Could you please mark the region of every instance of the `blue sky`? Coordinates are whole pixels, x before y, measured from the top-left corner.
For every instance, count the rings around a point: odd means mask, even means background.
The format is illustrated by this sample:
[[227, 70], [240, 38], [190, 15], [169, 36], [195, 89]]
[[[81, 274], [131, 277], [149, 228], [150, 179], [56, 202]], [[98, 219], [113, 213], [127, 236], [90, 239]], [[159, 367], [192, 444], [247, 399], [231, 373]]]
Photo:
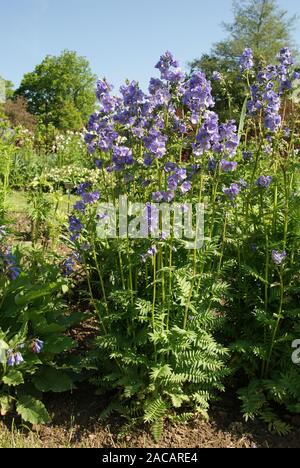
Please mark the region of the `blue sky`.
[[[231, 0], [145, 0], [0, 0], [0, 75], [12, 81], [17, 85], [25, 72], [30, 72], [47, 54], [56, 55], [64, 49], [75, 50], [89, 59], [93, 70], [100, 77], [106, 76], [117, 88], [126, 78], [138, 80], [144, 88], [153, 72], [153, 67], [164, 50], [171, 50], [184, 66], [192, 59], [210, 50], [212, 44], [225, 36], [220, 23], [232, 20]], [[300, 14], [300, 0], [279, 0], [280, 5], [292, 14], [296, 13]], [[300, 21], [294, 39], [300, 44]]]

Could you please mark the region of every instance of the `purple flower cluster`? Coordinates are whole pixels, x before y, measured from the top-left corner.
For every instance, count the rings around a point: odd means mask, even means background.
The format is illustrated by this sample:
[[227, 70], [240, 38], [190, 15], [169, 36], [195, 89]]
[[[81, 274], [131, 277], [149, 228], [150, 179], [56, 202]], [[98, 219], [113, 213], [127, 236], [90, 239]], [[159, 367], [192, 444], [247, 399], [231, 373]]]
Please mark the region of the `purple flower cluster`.
[[160, 202], [170, 203], [174, 200], [175, 196], [175, 192], [171, 190], [167, 191], [157, 192], [155, 192], [152, 194], [152, 198], [155, 203], [162, 203]]
[[168, 138], [162, 134], [158, 129], [152, 128], [144, 139], [145, 146], [146, 148], [154, 157], [159, 159], [164, 157], [167, 151], [166, 144], [168, 140]]
[[206, 78], [205, 73], [198, 71], [193, 73], [193, 74], [186, 84], [186, 89], [183, 96], [183, 102], [191, 112], [191, 122], [194, 124], [198, 124], [200, 118], [204, 112], [208, 109], [213, 107], [215, 103], [212, 97], [212, 87], [210, 82]]
[[237, 162], [225, 160], [223, 159], [220, 164], [220, 167], [222, 171], [227, 172], [232, 172], [236, 170], [238, 165], [238, 163]]
[[[80, 184], [78, 188], [76, 193], [81, 196], [81, 200], [78, 200], [73, 207], [75, 212], [81, 213], [85, 214], [88, 206], [96, 203], [100, 198], [100, 193], [96, 191], [97, 192], [90, 192], [91, 187], [91, 183], [88, 182]], [[77, 216], [71, 215], [69, 218], [69, 230], [72, 234], [71, 239], [72, 242], [76, 241], [80, 236], [83, 226], [80, 220]]]
[[159, 61], [155, 67], [160, 71], [161, 75], [161, 79], [165, 80], [171, 83], [179, 83], [185, 78], [185, 74], [183, 72], [179, 67], [179, 63], [176, 61], [171, 53], [167, 51], [164, 55], [161, 56]]
[[246, 48], [240, 58], [239, 63], [241, 71], [244, 72], [251, 70], [254, 66], [254, 60], [253, 53], [252, 49], [248, 48]]
[[252, 161], [253, 157], [253, 153], [251, 152], [245, 152], [247, 151], [243, 152], [243, 159], [245, 162]]
[[132, 81], [131, 83], [121, 86], [120, 91], [123, 97], [123, 102], [125, 106], [126, 107], [133, 108], [144, 102], [145, 96], [145, 94], [141, 91], [137, 82], [136, 81]]
[[233, 201], [237, 198], [241, 191], [241, 187], [239, 184], [235, 183], [233, 183], [227, 188], [223, 188], [223, 193], [232, 201]]
[[144, 214], [148, 227], [149, 230], [151, 234], [157, 231], [157, 230], [159, 226], [159, 209], [154, 205], [150, 203], [147, 203], [146, 206]]
[[204, 121], [196, 138], [196, 142], [193, 146], [193, 152], [196, 157], [202, 156], [207, 151], [211, 150], [218, 153], [224, 153], [231, 157], [235, 155], [239, 141], [237, 133], [237, 127], [235, 121], [229, 121], [224, 124], [219, 125], [218, 116], [215, 112], [207, 111], [204, 115]]
[[83, 231], [83, 226], [80, 220], [81, 219], [79, 219], [73, 215], [72, 214], [69, 218], [69, 230], [71, 234], [71, 241], [74, 242], [79, 239], [82, 229]]
[[122, 171], [125, 167], [127, 165], [133, 165], [134, 161], [132, 151], [130, 148], [123, 146], [115, 146], [113, 149], [113, 154], [112, 159], [113, 165], [112, 170], [117, 171]]
[[37, 339], [29, 343], [24, 343], [20, 345], [18, 345], [16, 349], [9, 349], [6, 354], [7, 356], [7, 364], [9, 367], [13, 367], [18, 366], [25, 362], [24, 358], [21, 352], [19, 352], [27, 347], [28, 347], [31, 352], [35, 354], [40, 354], [42, 351], [44, 347], [44, 341]]
[[24, 359], [21, 353], [19, 352], [13, 352], [10, 350], [8, 351], [7, 360], [7, 365], [10, 367], [18, 366], [24, 363]]
[[79, 254], [74, 252], [74, 253], [64, 260], [62, 267], [63, 275], [66, 277], [70, 276], [75, 270], [77, 265], [80, 260], [80, 258]]
[[274, 179], [270, 176], [260, 176], [257, 180], [255, 184], [256, 184], [256, 186], [260, 188], [267, 189], [269, 188], [273, 180]]
[[76, 194], [80, 196], [84, 194], [85, 192], [86, 194], [86, 191], [90, 189], [92, 185], [91, 182], [83, 182], [85, 183], [81, 183], [78, 187], [76, 191]]
[[44, 346], [44, 342], [40, 340], [36, 339], [38, 340], [34, 340], [31, 346], [31, 349], [34, 354], [40, 354], [42, 351]]
[[194, 156], [198, 157], [203, 155], [207, 151], [217, 149], [217, 145], [219, 144], [219, 120], [218, 116], [215, 112], [207, 111], [204, 115], [204, 121], [196, 137], [196, 142], [193, 146], [193, 152]]
[[264, 119], [265, 127], [271, 132], [275, 132], [281, 128], [282, 118], [280, 114], [281, 104], [280, 97], [286, 90], [290, 90], [292, 87], [292, 80], [297, 78], [297, 74], [293, 73], [292, 67], [295, 63], [290, 48], [283, 48], [278, 56], [279, 66], [270, 65], [260, 71], [257, 76], [257, 83], [251, 87], [251, 99], [248, 104], [248, 109], [251, 115], [264, 110]]
[[214, 71], [212, 75], [212, 79], [215, 81], [220, 82], [222, 80], [222, 76], [220, 72], [216, 71]]
[[104, 80], [99, 80], [97, 83], [96, 95], [100, 103], [100, 110], [94, 113], [90, 118], [88, 125], [88, 132], [85, 136], [85, 140], [88, 146], [89, 153], [93, 153], [98, 148], [105, 153], [111, 150], [118, 137], [118, 133], [115, 131], [113, 123], [113, 116], [120, 105], [120, 99], [111, 95], [112, 87]]
[[147, 252], [146, 254], [141, 255], [141, 259], [143, 263], [147, 263], [146, 262], [148, 258], [153, 258], [158, 252], [158, 250], [156, 246], [152, 246]]
[[281, 266], [285, 260], [287, 256], [287, 253], [285, 251], [281, 252], [274, 250], [272, 252], [272, 258], [275, 264], [279, 266]]
[[[145, 167], [150, 167], [155, 159], [161, 159], [166, 156], [170, 139], [168, 131], [170, 128], [180, 135], [188, 134], [191, 125], [199, 125], [196, 141], [192, 143], [194, 156], [200, 156], [207, 151], [222, 153], [227, 156], [231, 157], [235, 154], [239, 142], [236, 125], [233, 120], [219, 126], [218, 115], [210, 110], [215, 104], [212, 95], [212, 87], [210, 82], [202, 71], [196, 71], [188, 78], [181, 70], [178, 63], [169, 51], [161, 56], [156, 68], [161, 72], [161, 78], [151, 78], [149, 88], [149, 95], [144, 94], [136, 81], [128, 82], [120, 89], [121, 98], [111, 96], [112, 88], [105, 80], [98, 80], [96, 93], [100, 104], [100, 109], [91, 116], [85, 140], [91, 153], [98, 150], [111, 156], [111, 164], [106, 165], [103, 159], [95, 159], [97, 166], [109, 172], [126, 170], [130, 166], [139, 162], [138, 157], [134, 157], [132, 150], [136, 142], [139, 148], [139, 154], [143, 154]], [[187, 193], [191, 187], [190, 181], [184, 180], [182, 184], [181, 193]], [[176, 183], [170, 180], [169, 190], [174, 191]], [[221, 75], [215, 72], [213, 77], [216, 81], [221, 79]], [[78, 203], [78, 211], [84, 211], [83, 203]], [[176, 100], [171, 98], [176, 89]], [[180, 107], [180, 112], [176, 107], [176, 102]]]
[[12, 250], [9, 246], [8, 248], [4, 249], [4, 251], [0, 252], [0, 273], [4, 274], [6, 277], [13, 281], [14, 281], [20, 276], [21, 272], [21, 270], [17, 262], [17, 258], [16, 256], [12, 254]]

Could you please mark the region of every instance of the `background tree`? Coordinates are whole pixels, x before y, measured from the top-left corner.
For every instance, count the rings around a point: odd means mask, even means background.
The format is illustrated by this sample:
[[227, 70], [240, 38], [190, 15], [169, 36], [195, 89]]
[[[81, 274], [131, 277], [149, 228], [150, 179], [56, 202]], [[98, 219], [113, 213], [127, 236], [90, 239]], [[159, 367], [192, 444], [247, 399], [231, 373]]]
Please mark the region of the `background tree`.
[[6, 115], [11, 123], [13, 127], [21, 126], [31, 131], [34, 131], [36, 127], [37, 121], [36, 117], [31, 114], [27, 111], [27, 103], [24, 97], [20, 96], [14, 100], [8, 99], [4, 105], [4, 111]]
[[236, 61], [246, 47], [251, 47], [256, 58], [261, 58], [269, 63], [273, 63], [279, 51], [282, 47], [293, 45], [292, 34], [297, 16], [289, 17], [287, 11], [281, 9], [276, 0], [241, 0], [233, 2], [234, 22], [231, 24], [225, 23], [223, 24], [225, 31], [230, 34], [227, 39], [216, 44], [212, 51], [213, 55], [223, 60]]
[[14, 85], [11, 81], [7, 80], [0, 76], [0, 81], [2, 82], [4, 81], [5, 90], [6, 94], [6, 99], [9, 99], [13, 97], [14, 93]]
[[94, 91], [96, 78], [92, 72], [89, 64], [86, 58], [78, 56], [76, 52], [68, 51], [64, 51], [59, 57], [47, 56], [40, 65], [37, 66], [33, 72], [25, 75], [20, 86], [16, 91], [15, 96], [22, 96], [26, 99], [28, 111], [32, 114], [38, 116], [42, 124], [46, 126], [50, 124], [55, 126], [58, 130], [80, 130], [84, 125], [95, 108], [95, 96]]
[[257, 63], [261, 62], [274, 63], [276, 56], [281, 48], [287, 46], [293, 47], [296, 51], [292, 37], [292, 33], [297, 17], [289, 17], [288, 13], [280, 8], [276, 0], [241, 0], [233, 2], [233, 8], [234, 20], [231, 24], [223, 23], [224, 28], [228, 35], [226, 39], [215, 44], [210, 54], [205, 54], [199, 59], [194, 60], [190, 65], [192, 70], [200, 69], [206, 72], [207, 76], [211, 79], [215, 70], [221, 71], [225, 80], [221, 82], [214, 82], [213, 87], [217, 102], [217, 109], [221, 114], [228, 110], [228, 104], [230, 99], [232, 116], [240, 110], [243, 102], [242, 95], [243, 89], [238, 78], [239, 74], [238, 60], [245, 48], [250, 47], [253, 51]]

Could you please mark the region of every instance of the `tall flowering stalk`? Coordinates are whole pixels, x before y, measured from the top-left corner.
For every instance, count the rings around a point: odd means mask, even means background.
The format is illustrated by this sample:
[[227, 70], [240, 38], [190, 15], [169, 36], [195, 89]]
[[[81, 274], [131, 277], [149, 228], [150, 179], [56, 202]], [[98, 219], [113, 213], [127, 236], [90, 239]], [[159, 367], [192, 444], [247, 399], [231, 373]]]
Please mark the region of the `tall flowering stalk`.
[[[147, 95], [142, 91], [137, 82], [126, 82], [117, 97], [112, 94], [112, 86], [105, 80], [99, 80], [96, 90], [100, 108], [91, 116], [85, 140], [90, 154], [101, 175], [102, 183], [96, 187], [89, 181], [78, 188], [79, 197], [69, 223], [72, 245], [84, 260], [92, 303], [100, 316], [101, 332], [96, 342], [105, 379], [122, 394], [121, 400], [144, 412], [146, 421], [152, 423], [156, 436], [161, 432], [164, 418], [171, 408], [190, 404], [205, 413], [212, 388], [221, 388], [226, 370], [224, 366], [225, 346], [230, 348], [233, 370], [249, 378], [251, 388], [241, 392], [245, 415], [252, 417], [268, 405], [260, 401], [257, 408], [251, 408], [251, 391], [260, 388], [266, 402], [273, 399], [265, 379], [272, 379], [276, 373], [276, 358], [280, 348], [279, 333], [291, 333], [294, 329], [285, 318], [289, 314], [285, 310], [287, 301], [294, 301], [297, 293], [293, 285], [298, 274], [294, 271], [288, 273], [283, 265], [284, 255], [296, 266], [299, 259], [295, 228], [290, 218], [291, 210], [296, 204], [294, 171], [299, 169], [294, 136], [288, 130], [288, 102], [295, 76], [290, 49], [281, 49], [277, 64], [256, 70], [252, 50], [246, 49], [240, 61], [241, 74], [244, 78], [246, 99], [240, 123], [230, 120], [222, 123], [215, 111], [211, 84], [200, 70], [186, 76], [170, 52], [165, 53], [156, 65], [161, 77], [151, 79]], [[183, 239], [161, 232], [159, 237], [153, 235], [162, 220], [159, 210], [154, 204], [181, 205], [183, 210], [187, 203], [200, 203], [206, 205], [205, 244], [201, 250], [196, 246], [189, 252]], [[127, 195], [128, 203], [139, 202], [145, 207], [142, 216], [148, 230], [148, 239], [126, 239], [126, 231], [117, 239], [100, 240], [96, 234], [96, 223], [108, 217], [108, 213], [98, 213], [98, 201], [117, 203], [120, 195]], [[175, 215], [171, 213], [171, 224], [175, 222]], [[213, 79], [223, 79], [215, 73]]]

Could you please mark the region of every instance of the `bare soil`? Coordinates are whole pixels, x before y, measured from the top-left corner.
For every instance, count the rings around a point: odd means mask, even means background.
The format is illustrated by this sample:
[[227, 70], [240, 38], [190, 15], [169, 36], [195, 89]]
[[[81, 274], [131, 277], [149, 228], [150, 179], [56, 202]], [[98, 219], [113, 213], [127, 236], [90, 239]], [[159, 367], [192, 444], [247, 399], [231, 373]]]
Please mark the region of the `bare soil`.
[[[114, 417], [107, 423], [100, 423], [98, 417], [105, 404], [101, 397], [93, 396], [93, 389], [84, 385], [71, 394], [54, 395], [47, 395], [46, 404], [53, 418], [52, 425], [35, 427], [31, 432], [21, 427], [18, 431], [18, 437], [11, 435], [12, 447], [22, 437], [22, 446], [50, 448], [300, 448], [300, 421], [296, 419], [290, 421], [294, 425], [294, 431], [287, 436], [282, 437], [269, 433], [266, 426], [261, 423], [245, 423], [242, 418], [236, 400], [228, 395], [212, 407], [210, 421], [206, 422], [198, 419], [186, 425], [180, 425], [172, 426], [167, 424], [160, 443], [155, 444], [147, 427], [131, 427], [124, 422]], [[6, 446], [12, 425], [12, 420], [0, 422], [0, 448], [1, 446], [1, 433], [7, 433]]]

